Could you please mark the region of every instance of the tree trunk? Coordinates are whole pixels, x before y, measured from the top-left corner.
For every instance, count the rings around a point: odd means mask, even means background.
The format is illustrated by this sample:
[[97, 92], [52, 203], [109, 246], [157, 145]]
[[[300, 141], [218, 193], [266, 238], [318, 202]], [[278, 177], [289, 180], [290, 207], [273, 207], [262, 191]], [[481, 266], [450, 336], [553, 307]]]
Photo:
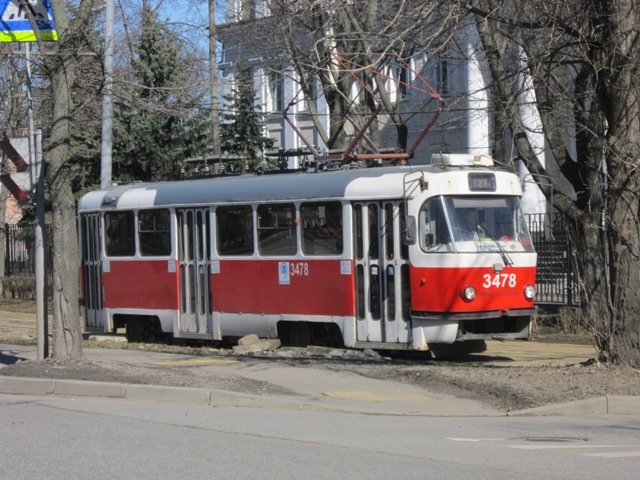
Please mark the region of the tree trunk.
[[48, 167], [47, 174], [53, 217], [53, 338], [53, 358], [82, 357], [82, 335], [78, 304], [78, 257], [75, 212], [75, 202], [71, 186], [71, 173], [66, 163], [70, 153], [70, 117], [72, 112], [70, 90], [73, 79], [74, 60], [62, 58], [57, 69], [52, 73], [51, 82], [53, 97], [53, 124], [47, 152]]
[[60, 41], [57, 54], [46, 59], [46, 69], [50, 77], [53, 109], [52, 127], [46, 150], [46, 175], [52, 209], [53, 229], [52, 243], [53, 259], [53, 358], [82, 357], [82, 330], [80, 319], [78, 301], [78, 252], [75, 207], [75, 200], [72, 189], [72, 173], [68, 163], [70, 155], [71, 129], [74, 107], [71, 92], [77, 73], [79, 49], [86, 44], [86, 34], [89, 30], [93, 20], [93, 0], [82, 0], [72, 21], [63, 0], [51, 0]]
[[586, 299], [587, 324], [592, 328], [596, 345], [603, 361], [640, 366], [640, 296], [638, 292], [640, 288], [640, 263], [637, 252], [622, 241], [622, 232], [617, 229], [616, 225], [625, 224], [626, 218], [631, 212], [618, 206], [610, 209], [606, 215], [601, 212], [594, 212], [591, 222], [582, 225], [578, 251], [585, 281], [583, 293]]

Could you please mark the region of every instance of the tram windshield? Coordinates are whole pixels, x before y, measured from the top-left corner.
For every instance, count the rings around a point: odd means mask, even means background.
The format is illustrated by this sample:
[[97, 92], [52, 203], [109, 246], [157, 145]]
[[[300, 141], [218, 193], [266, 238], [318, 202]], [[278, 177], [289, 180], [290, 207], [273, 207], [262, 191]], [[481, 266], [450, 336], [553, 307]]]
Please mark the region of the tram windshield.
[[533, 246], [517, 198], [509, 197], [466, 196], [462, 197], [442, 196], [428, 199], [420, 209], [419, 220], [420, 243], [423, 250], [427, 252], [495, 252], [533, 252]]

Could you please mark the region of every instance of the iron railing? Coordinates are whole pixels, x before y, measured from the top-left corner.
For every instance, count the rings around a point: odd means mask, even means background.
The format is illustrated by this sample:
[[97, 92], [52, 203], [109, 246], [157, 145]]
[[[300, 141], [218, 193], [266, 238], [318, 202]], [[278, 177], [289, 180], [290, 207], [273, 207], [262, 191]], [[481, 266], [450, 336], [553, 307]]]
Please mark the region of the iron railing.
[[576, 230], [575, 225], [568, 222], [565, 216], [559, 213], [525, 214], [537, 255], [536, 303], [540, 305], [559, 305], [574, 307], [581, 305], [580, 287], [580, 275], [576, 258], [575, 246]]
[[[35, 273], [35, 225], [26, 225], [4, 224], [5, 244], [5, 268], [4, 277], [17, 276], [33, 276]], [[47, 250], [45, 258], [49, 275], [51, 275], [53, 262], [52, 264], [51, 248]], [[46, 233], [50, 240], [52, 233], [51, 225], [46, 225]]]

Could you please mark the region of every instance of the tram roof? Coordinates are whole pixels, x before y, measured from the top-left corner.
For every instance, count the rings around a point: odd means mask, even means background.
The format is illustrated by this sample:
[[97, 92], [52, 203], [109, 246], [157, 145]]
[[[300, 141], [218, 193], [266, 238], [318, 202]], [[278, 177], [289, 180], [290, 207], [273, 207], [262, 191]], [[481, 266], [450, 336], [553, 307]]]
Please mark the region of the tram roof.
[[[313, 173], [306, 172], [269, 175], [246, 175], [165, 182], [128, 184], [88, 193], [80, 199], [79, 210], [93, 210], [103, 208], [123, 209], [132, 208], [148, 208], [160, 206], [203, 205], [215, 203], [247, 203], [263, 201], [286, 201], [312, 199], [345, 199], [401, 198], [403, 194], [403, 177], [412, 172], [443, 173], [441, 168], [429, 166], [413, 167], [407, 166], [355, 169]], [[450, 172], [460, 170], [446, 170]]]

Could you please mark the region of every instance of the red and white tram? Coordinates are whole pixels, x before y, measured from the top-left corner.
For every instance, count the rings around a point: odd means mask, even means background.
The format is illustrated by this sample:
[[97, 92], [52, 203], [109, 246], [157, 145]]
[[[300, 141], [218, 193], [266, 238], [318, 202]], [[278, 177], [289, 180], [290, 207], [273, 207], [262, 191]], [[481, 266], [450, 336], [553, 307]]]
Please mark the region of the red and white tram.
[[536, 256], [518, 203], [522, 188], [516, 174], [494, 167], [491, 159], [485, 156], [439, 155], [439, 165], [389, 167], [275, 175], [227, 177], [118, 186], [84, 195], [79, 204], [81, 270], [86, 327], [109, 332], [125, 326], [130, 340], [142, 340], [161, 332], [181, 338], [218, 340], [253, 333], [295, 344], [315, 343], [328, 338], [347, 347], [427, 350], [429, 345], [495, 337], [527, 338], [534, 305]]

